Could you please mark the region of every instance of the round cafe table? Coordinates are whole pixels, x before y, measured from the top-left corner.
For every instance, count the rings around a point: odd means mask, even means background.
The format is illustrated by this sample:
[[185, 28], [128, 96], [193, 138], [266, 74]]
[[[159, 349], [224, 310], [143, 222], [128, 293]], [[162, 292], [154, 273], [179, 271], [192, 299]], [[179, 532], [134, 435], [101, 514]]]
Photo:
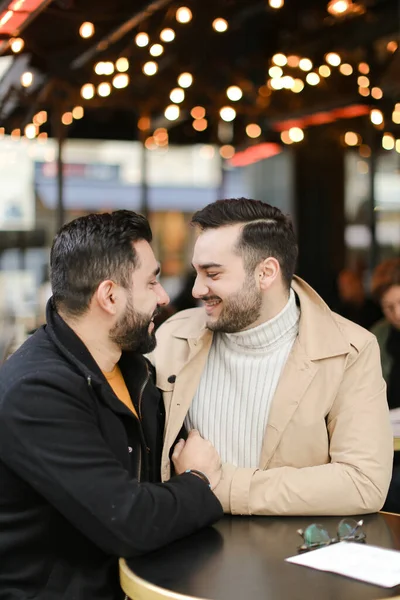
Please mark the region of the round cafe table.
[[[120, 559], [120, 585], [129, 599], [136, 600], [186, 599], [229, 600], [307, 600], [316, 598], [320, 600], [375, 600], [400, 596], [400, 586], [393, 588], [383, 588], [338, 575], [320, 571], [285, 562], [285, 558], [296, 555], [301, 539], [296, 530], [312, 523], [321, 523], [334, 537], [340, 517], [248, 517], [226, 516], [213, 527], [204, 529], [155, 552], [130, 560]], [[353, 518], [363, 518], [368, 543], [386, 548], [400, 550], [400, 516], [380, 513]]]

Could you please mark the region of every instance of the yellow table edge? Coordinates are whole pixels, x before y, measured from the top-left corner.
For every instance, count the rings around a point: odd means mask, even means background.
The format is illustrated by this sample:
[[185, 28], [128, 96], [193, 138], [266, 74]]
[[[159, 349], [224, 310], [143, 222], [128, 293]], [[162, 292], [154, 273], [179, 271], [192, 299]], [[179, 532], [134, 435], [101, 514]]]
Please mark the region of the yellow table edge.
[[126, 595], [133, 600], [159, 600], [163, 599], [184, 600], [206, 600], [204, 598], [189, 596], [173, 592], [164, 588], [152, 584], [134, 574], [127, 565], [125, 559], [119, 559], [120, 582], [121, 588]]

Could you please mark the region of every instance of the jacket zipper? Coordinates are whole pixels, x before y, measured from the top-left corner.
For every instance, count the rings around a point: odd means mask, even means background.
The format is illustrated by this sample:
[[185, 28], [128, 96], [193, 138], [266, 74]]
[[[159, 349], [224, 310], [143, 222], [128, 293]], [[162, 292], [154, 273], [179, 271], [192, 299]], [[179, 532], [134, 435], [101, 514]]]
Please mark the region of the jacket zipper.
[[[138, 411], [139, 421], [143, 420], [142, 419], [142, 415], [141, 410], [143, 393], [148, 383], [150, 376], [149, 368], [146, 361], [146, 368], [147, 372], [146, 377], [140, 389], [139, 397], [138, 402]], [[141, 478], [142, 455], [142, 444], [140, 443], [139, 455], [138, 476], [138, 482], [140, 482]], [[150, 451], [149, 450], [146, 445], [146, 451]], [[140, 428], [142, 426], [139, 424]]]

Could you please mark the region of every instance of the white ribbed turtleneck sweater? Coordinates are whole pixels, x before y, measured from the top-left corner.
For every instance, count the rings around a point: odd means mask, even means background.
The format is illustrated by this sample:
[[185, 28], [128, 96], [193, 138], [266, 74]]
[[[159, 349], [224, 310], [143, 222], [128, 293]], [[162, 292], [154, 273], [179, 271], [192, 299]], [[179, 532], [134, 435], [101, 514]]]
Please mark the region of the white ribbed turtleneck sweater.
[[298, 332], [300, 312], [296, 304], [295, 292], [291, 290], [288, 302], [282, 311], [272, 319], [254, 328], [233, 334], [215, 333], [205, 368], [186, 420], [186, 425], [189, 429], [196, 428], [204, 438], [208, 439], [213, 443], [220, 455], [222, 461], [241, 467], [258, 467], [262, 445], [270, 407], [278, 382]]

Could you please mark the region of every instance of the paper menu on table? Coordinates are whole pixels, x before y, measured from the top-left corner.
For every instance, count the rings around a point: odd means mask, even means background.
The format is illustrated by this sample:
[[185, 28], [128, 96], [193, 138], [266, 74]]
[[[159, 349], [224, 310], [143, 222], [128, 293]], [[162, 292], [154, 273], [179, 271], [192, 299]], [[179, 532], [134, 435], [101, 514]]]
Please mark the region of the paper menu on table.
[[381, 548], [374, 546], [352, 542], [341, 542], [285, 559], [288, 562], [338, 574], [383, 587], [393, 587], [400, 584], [400, 552]]

